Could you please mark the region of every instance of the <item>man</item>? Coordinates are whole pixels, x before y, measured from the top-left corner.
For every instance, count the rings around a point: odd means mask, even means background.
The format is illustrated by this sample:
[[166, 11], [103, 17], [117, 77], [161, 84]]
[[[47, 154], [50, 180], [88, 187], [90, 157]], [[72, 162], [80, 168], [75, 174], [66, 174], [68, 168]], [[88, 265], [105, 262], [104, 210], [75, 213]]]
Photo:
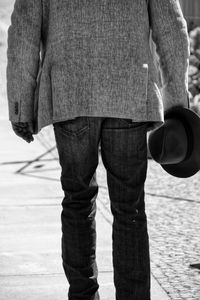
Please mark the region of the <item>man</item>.
[[[85, 300], [99, 299], [97, 275], [95, 218], [98, 187], [95, 174], [98, 163], [98, 150], [100, 142], [102, 159], [107, 172], [107, 181], [113, 219], [113, 257], [114, 279], [117, 300], [150, 300], [150, 274], [149, 247], [145, 209], [144, 192], [147, 164], [147, 150], [146, 135], [147, 131], [163, 124], [165, 111], [176, 105], [188, 107], [188, 93], [187, 80], [189, 49], [187, 26], [182, 14], [178, 0], [54, 0], [16, 0], [8, 35], [8, 47], [7, 86], [9, 106], [9, 117], [15, 133], [28, 142], [33, 140], [32, 134], [37, 132], [46, 125], [53, 124], [62, 172], [61, 183], [65, 195], [62, 204], [62, 256], [64, 270], [70, 286], [68, 295], [70, 300], [86, 299]], [[159, 78], [150, 41], [150, 35], [155, 43], [161, 72], [162, 89], [159, 85]]]

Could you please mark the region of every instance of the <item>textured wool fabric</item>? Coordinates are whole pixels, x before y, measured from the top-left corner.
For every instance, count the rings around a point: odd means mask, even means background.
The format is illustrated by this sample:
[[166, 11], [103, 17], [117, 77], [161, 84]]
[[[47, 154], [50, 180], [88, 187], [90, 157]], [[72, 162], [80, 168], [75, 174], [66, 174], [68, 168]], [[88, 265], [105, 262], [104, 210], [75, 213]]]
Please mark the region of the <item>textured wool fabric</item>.
[[[79, 116], [92, 116], [129, 118], [135, 121], [152, 121], [154, 127], [163, 124], [163, 112], [169, 108], [179, 104], [187, 107], [188, 85], [187, 81], [188, 73], [189, 43], [186, 22], [182, 14], [178, 0], [149, 0], [147, 5], [147, 0], [16, 0], [8, 32], [7, 67], [7, 91], [9, 107], [9, 120], [16, 122], [24, 122], [33, 120], [38, 123], [38, 130], [47, 125]], [[161, 72], [162, 88], [159, 84], [159, 78], [151, 45], [150, 35], [155, 44]]]

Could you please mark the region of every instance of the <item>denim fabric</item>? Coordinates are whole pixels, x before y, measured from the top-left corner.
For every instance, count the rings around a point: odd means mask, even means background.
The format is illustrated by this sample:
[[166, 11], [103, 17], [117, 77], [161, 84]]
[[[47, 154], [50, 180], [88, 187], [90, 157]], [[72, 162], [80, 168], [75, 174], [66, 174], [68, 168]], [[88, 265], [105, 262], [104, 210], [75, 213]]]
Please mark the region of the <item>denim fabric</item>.
[[116, 291], [116, 300], [150, 300], [150, 270], [149, 247], [144, 197], [144, 185], [146, 177], [147, 163], [147, 146], [146, 142], [147, 122], [134, 123], [130, 119], [95, 117], [89, 117], [85, 116], [54, 124], [55, 135], [61, 168], [61, 183], [64, 194], [61, 217], [62, 225], [62, 251], [63, 267], [69, 283], [69, 300], [99, 300], [98, 270], [96, 260], [96, 224], [95, 220], [96, 210], [96, 199], [98, 192], [98, 184], [96, 178], [96, 169], [98, 165], [99, 151], [100, 144], [102, 160], [107, 172], [107, 182], [113, 221], [112, 242], [113, 254], [114, 283]]

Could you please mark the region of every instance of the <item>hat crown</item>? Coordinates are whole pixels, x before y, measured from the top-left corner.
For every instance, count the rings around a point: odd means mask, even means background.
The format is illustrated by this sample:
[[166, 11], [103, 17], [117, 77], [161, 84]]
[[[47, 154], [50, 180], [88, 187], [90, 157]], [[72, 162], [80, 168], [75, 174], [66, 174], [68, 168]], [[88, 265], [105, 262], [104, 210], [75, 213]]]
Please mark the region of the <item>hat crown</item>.
[[192, 176], [197, 173], [200, 169], [200, 141], [199, 137], [200, 129], [200, 119], [198, 115], [190, 109], [181, 106], [177, 106], [172, 108], [166, 112], [164, 117], [165, 121], [164, 125], [150, 133], [148, 142], [149, 150], [154, 160], [160, 163], [161, 167], [170, 174], [174, 176], [182, 178], [186, 178]]
[[183, 161], [187, 155], [188, 147], [188, 141], [187, 134], [185, 128], [180, 120], [170, 119], [168, 119], [165, 124], [164, 129], [164, 137], [163, 150], [164, 150], [162, 158], [161, 156], [162, 164], [175, 164], [179, 163]]
[[171, 118], [166, 120], [165, 124], [158, 129], [157, 131], [150, 135], [149, 139], [150, 151], [153, 159], [159, 163], [164, 165], [167, 164], [175, 164], [179, 163], [183, 161], [187, 155], [188, 147], [188, 141], [187, 134], [185, 128], [183, 124], [180, 120]]

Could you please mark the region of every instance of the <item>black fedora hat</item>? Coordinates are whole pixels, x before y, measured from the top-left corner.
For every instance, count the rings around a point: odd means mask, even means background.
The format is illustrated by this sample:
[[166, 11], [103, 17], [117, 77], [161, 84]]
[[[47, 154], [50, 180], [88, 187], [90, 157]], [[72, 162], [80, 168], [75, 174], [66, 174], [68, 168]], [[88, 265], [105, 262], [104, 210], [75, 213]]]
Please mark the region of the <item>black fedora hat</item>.
[[152, 131], [149, 136], [148, 143], [149, 150], [151, 155], [154, 160], [160, 164], [165, 171], [174, 176], [182, 178], [186, 178], [192, 176], [197, 173], [200, 169], [200, 118], [196, 113], [189, 109], [182, 107], [174, 107], [168, 111], [165, 115], [165, 121], [163, 125], [157, 129]]

